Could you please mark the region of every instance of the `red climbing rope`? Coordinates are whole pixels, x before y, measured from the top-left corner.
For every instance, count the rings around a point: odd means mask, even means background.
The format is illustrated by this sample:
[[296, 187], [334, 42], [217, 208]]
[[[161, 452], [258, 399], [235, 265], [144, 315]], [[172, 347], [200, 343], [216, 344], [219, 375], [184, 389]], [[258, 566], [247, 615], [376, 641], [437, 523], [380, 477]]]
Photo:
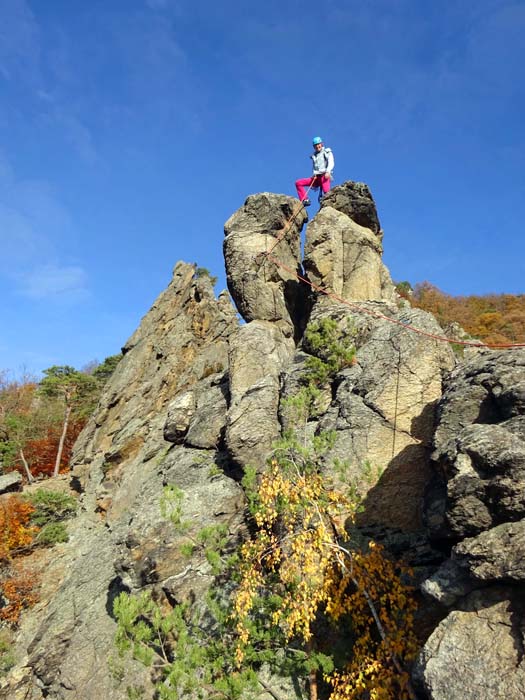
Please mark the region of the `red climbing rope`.
[[378, 318], [382, 319], [411, 331], [438, 341], [445, 342], [452, 344], [489, 349], [505, 349], [525, 347], [525, 343], [507, 344], [492, 344], [480, 342], [453, 339], [428, 332], [411, 325], [385, 315], [371, 309], [364, 308], [343, 298], [336, 294], [312, 282], [287, 266], [270, 254], [270, 253], [282, 239], [282, 235], [271, 250], [262, 254], [277, 266], [282, 268], [302, 282], [308, 285], [314, 290], [327, 296], [351, 308], [356, 311]]
[[[295, 219], [299, 213], [305, 207], [301, 201], [299, 206], [292, 214], [286, 223], [282, 231], [273, 244], [266, 252], [262, 254], [264, 257], [268, 257], [271, 253], [284, 238], [290, 227], [292, 223]], [[305, 198], [307, 198], [310, 191], [314, 184], [316, 178], [314, 176], [311, 183], [306, 191]]]

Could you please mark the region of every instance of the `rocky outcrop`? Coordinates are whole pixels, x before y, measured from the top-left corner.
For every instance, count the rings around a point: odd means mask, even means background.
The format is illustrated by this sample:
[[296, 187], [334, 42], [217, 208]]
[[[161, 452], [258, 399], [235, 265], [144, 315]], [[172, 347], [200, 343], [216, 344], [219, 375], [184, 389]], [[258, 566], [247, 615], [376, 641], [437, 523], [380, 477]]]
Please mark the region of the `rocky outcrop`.
[[244, 205], [228, 219], [225, 225], [224, 254], [228, 287], [240, 313], [246, 322], [257, 319], [276, 323], [285, 334], [293, 336], [301, 324], [301, 317], [304, 312], [304, 293], [294, 274], [266, 260], [261, 254], [271, 250], [278, 238], [283, 236], [275, 251], [281, 262], [293, 271], [301, 272], [300, 263], [300, 233], [307, 216], [303, 207], [294, 198], [268, 193], [249, 196]]
[[[312, 356], [321, 356], [326, 349], [315, 347], [308, 332], [330, 318], [346, 343], [356, 346], [355, 358], [321, 386], [316, 412], [303, 424], [306, 438], [333, 430], [334, 442], [318, 466], [339, 484], [342, 471], [364, 506], [353, 528], [356, 538], [379, 537], [393, 557], [415, 562], [424, 593], [432, 613], [419, 632], [428, 637], [413, 673], [422, 700], [463, 700], [471, 698], [523, 698], [523, 582], [525, 451], [525, 352], [478, 352], [459, 365], [449, 346], [429, 336], [444, 335], [434, 317], [397, 298], [382, 260], [382, 233], [373, 200], [366, 184], [349, 182], [332, 190], [307, 228], [304, 268], [311, 283], [335, 294], [331, 298], [300, 282], [294, 272], [301, 273], [300, 236], [307, 215], [296, 199], [267, 193], [252, 195], [225, 225], [224, 251], [228, 286], [245, 324], [239, 321], [226, 292], [215, 298], [209, 276], [197, 274], [195, 266], [177, 263], [172, 280], [123, 349], [124, 354], [74, 452], [71, 481], [81, 494], [82, 511], [70, 528], [70, 543], [56, 547], [43, 581], [41, 602], [24, 619], [17, 645], [18, 665], [6, 681], [0, 681], [0, 698], [21, 700], [126, 699], [126, 685], [141, 685], [151, 696], [148, 672], [132, 664], [118, 683], [107, 670], [114, 646], [113, 600], [122, 591], [152, 590], [167, 608], [177, 602], [200, 603], [214, 578], [209, 562], [198, 547], [190, 557], [183, 555], [180, 546], [204, 526], [224, 524], [231, 547], [246, 536], [245, 499], [239, 480], [248, 464], [261, 472], [274, 442], [290, 424], [286, 399], [297, 394]], [[160, 510], [177, 493], [186, 530], [177, 530]], [[300, 697], [286, 680], [279, 679], [281, 697]], [[264, 256], [284, 232], [271, 258]], [[261, 700], [277, 696], [270, 691], [261, 693]]]
[[[154, 585], [173, 601], [201, 598], [213, 577], [210, 566], [202, 553], [185, 560], [180, 553], [181, 535], [161, 514], [160, 503], [164, 487], [173, 485], [182, 491], [183, 518], [190, 524], [190, 534], [206, 525], [224, 523], [233, 541], [243, 529], [244, 498], [240, 486], [220, 468], [227, 462], [222, 443], [226, 414], [221, 387], [228, 368], [228, 340], [238, 327], [237, 316], [225, 294], [216, 300], [208, 277], [195, 278], [195, 266], [178, 262], [169, 287], [162, 293], [124, 348], [124, 356], [106, 388], [96, 411], [75, 447], [72, 469], [73, 480], [82, 492], [82, 512], [70, 528], [70, 542], [57, 550], [52, 564], [45, 573], [42, 589], [54, 593], [24, 621], [16, 651], [19, 665], [0, 693], [0, 697], [64, 700], [76, 698], [124, 699], [126, 684], [148, 684], [142, 668], [131, 668], [121, 683], [114, 683], [106, 663], [114, 653], [112, 603], [121, 590], [133, 591]], [[182, 396], [189, 408], [186, 421], [174, 416], [173, 402]], [[221, 407], [208, 425], [205, 421], [212, 405]], [[163, 432], [178, 444], [164, 441]]]
[[388, 273], [381, 260], [382, 250], [381, 244], [371, 231], [357, 224], [344, 214], [330, 207], [324, 207], [310, 224], [307, 231], [304, 264], [308, 279], [316, 285], [349, 301], [374, 300], [394, 300], [394, 288]]
[[1, 495], [18, 491], [22, 490], [22, 484], [23, 480], [22, 475], [16, 471], [0, 476], [0, 495]]
[[492, 526], [525, 518], [525, 422], [525, 350], [516, 349], [511, 351], [482, 351], [457, 368], [448, 379], [439, 409], [439, 421], [436, 431], [433, 458], [436, 463], [436, 475], [433, 486], [429, 490], [426, 509], [428, 526], [434, 538], [455, 541], [474, 535]]
[[414, 677], [425, 697], [442, 700], [479, 700], [487, 698], [498, 700], [523, 700], [525, 696], [525, 664], [523, 652], [523, 640], [524, 598], [522, 593], [511, 588], [498, 587], [486, 592], [478, 591], [465, 598], [461, 605], [447, 616], [430, 637], [420, 656], [414, 672]]
[[251, 465], [259, 471], [263, 469], [272, 445], [280, 435], [281, 427], [278, 417], [280, 390], [280, 375], [289, 363], [295, 348], [293, 340], [282, 333], [280, 329], [267, 321], [255, 320], [239, 329], [230, 341], [230, 381], [231, 403], [227, 418], [226, 443], [231, 459], [239, 466]]
[[[454, 366], [454, 357], [449, 347], [406, 329], [405, 323], [427, 332], [440, 333], [440, 327], [429, 313], [413, 309], [399, 310], [395, 305], [363, 303], [353, 311], [347, 306], [326, 300], [315, 305], [309, 325], [328, 317], [336, 320], [342, 332], [346, 332], [357, 350], [355, 364], [339, 373], [328, 394], [325, 412], [311, 426], [311, 431], [334, 430], [336, 435], [335, 447], [326, 454], [326, 466], [337, 460], [348, 465], [348, 477], [366, 496], [366, 509], [360, 521], [411, 530], [421, 527], [421, 506], [425, 487], [430, 477], [429, 462], [434, 426], [436, 406], [442, 392], [442, 376]], [[305, 357], [299, 354], [289, 372], [284, 376], [283, 398], [293, 393], [297, 384], [295, 377], [304, 371]], [[306, 341], [302, 347], [303, 351], [309, 349]]]
[[[300, 258], [300, 232], [307, 217], [303, 207], [296, 200], [285, 196], [266, 193], [248, 197], [244, 205], [225, 224], [224, 253], [228, 286], [240, 313], [247, 322], [231, 339], [229, 351], [231, 405], [227, 416], [226, 443], [230, 457], [237, 466], [250, 464], [261, 471], [273, 443], [281, 433], [278, 415], [280, 375], [288, 363], [295, 348], [294, 338], [300, 334], [305, 314], [306, 293], [294, 273], [301, 273]], [[262, 254], [273, 249], [279, 259], [291, 272], [265, 258]]]
[[396, 297], [389, 273], [381, 259], [383, 251], [378, 220], [374, 202], [367, 187], [361, 183], [348, 182], [336, 188], [323, 198], [321, 210], [309, 225], [306, 235], [304, 266], [308, 279], [316, 285], [348, 301], [395, 301]]
[[344, 214], [360, 226], [371, 230], [375, 236], [382, 240], [383, 233], [380, 224], [375, 203], [369, 188], [365, 183], [351, 181], [347, 181], [341, 185], [335, 187], [327, 194], [323, 197], [321, 208], [330, 207]]
[[422, 585], [423, 592], [450, 611], [430, 637], [422, 651], [415, 672], [416, 683], [433, 700], [458, 700], [466, 698], [525, 698], [525, 664], [523, 658], [525, 619], [525, 567], [525, 421], [525, 350], [483, 351], [459, 366], [449, 376], [439, 408], [439, 421], [435, 438], [435, 474], [428, 491], [425, 514], [431, 535], [439, 542], [453, 544], [450, 557]]

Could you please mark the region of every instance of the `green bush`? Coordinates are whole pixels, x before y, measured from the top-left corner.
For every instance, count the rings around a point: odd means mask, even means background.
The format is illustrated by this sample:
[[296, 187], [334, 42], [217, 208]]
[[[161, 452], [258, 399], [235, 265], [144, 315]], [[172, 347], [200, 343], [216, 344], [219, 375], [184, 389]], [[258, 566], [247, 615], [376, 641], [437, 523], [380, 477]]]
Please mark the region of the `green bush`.
[[47, 546], [52, 546], [58, 543], [67, 542], [69, 538], [65, 524], [62, 522], [47, 523], [40, 531], [35, 538], [35, 542]]
[[11, 644], [7, 640], [0, 638], [0, 678], [8, 673], [8, 672], [15, 664], [14, 656], [11, 648]]
[[194, 275], [196, 279], [201, 279], [205, 277], [209, 278], [210, 281], [213, 286], [217, 283], [218, 279], [216, 276], [211, 275], [211, 272], [207, 268], [203, 267], [197, 267], [195, 271], [195, 275]]
[[351, 324], [347, 324], [347, 329], [341, 329], [335, 319], [329, 318], [323, 318], [322, 320], [310, 324], [305, 333], [306, 349], [312, 356], [307, 358], [305, 377], [308, 384], [319, 386], [331, 381], [338, 372], [354, 363], [356, 351], [352, 341], [354, 332]]
[[42, 489], [38, 489], [37, 491], [27, 497], [35, 510], [31, 517], [31, 522], [35, 525], [41, 528], [52, 523], [56, 523], [74, 515], [77, 507], [77, 502], [75, 498], [65, 493], [50, 491]]

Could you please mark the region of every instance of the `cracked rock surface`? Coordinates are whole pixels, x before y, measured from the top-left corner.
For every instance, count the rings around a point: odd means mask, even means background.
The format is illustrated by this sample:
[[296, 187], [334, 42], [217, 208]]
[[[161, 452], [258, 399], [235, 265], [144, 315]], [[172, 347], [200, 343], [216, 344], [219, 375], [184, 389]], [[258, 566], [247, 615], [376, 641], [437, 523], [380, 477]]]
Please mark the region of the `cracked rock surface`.
[[[272, 322], [278, 325], [285, 334], [293, 336], [300, 324], [303, 311], [304, 290], [293, 274], [301, 271], [300, 233], [307, 216], [304, 208], [295, 198], [269, 193], [248, 196], [244, 205], [229, 218], [224, 227], [225, 236], [223, 246], [228, 288], [242, 317], [247, 322], [258, 319]], [[270, 250], [282, 235], [281, 240], [273, 253], [292, 273], [260, 257], [264, 253]]]
[[525, 698], [524, 634], [525, 628], [525, 427], [525, 350], [513, 349], [505, 351], [482, 351], [456, 367], [447, 379], [438, 410], [439, 421], [436, 432], [433, 456], [434, 475], [426, 496], [425, 517], [432, 537], [438, 542], [453, 544], [450, 557], [421, 586], [425, 594], [441, 603], [449, 612], [427, 641], [420, 655], [415, 674], [420, 687], [434, 700], [462, 700], [466, 698]]
[[[429, 459], [434, 427], [435, 407], [441, 395], [443, 375], [454, 366], [454, 357], [449, 347], [417, 334], [406, 332], [402, 325], [390, 323], [387, 318], [403, 321], [427, 331], [437, 333], [441, 330], [432, 315], [413, 309], [399, 310], [395, 305], [364, 303], [359, 308], [388, 318], [350, 311], [346, 306], [326, 300], [316, 302], [308, 327], [326, 317], [334, 318], [357, 349], [355, 365], [339, 372], [328, 392], [323, 414], [311, 422], [311, 431], [334, 430], [336, 435], [335, 447], [325, 456], [326, 469], [335, 459], [347, 464], [349, 477], [366, 493], [365, 514], [361, 519], [362, 524], [379, 523], [407, 530], [415, 530], [421, 527], [421, 503], [424, 490], [430, 476]], [[307, 342], [303, 341], [301, 351], [284, 377], [283, 398], [293, 394], [297, 386], [297, 376], [304, 372], [305, 352], [309, 350]]]
[[523, 700], [525, 696], [524, 612], [524, 599], [521, 593], [511, 588], [499, 587], [486, 592], [476, 592], [469, 595], [457, 609], [450, 613], [429, 638], [416, 664], [414, 678], [421, 693], [433, 700], [479, 700], [487, 698], [498, 700]]
[[371, 230], [358, 224], [346, 214], [323, 202], [323, 207], [308, 226], [306, 236], [304, 267], [308, 278], [315, 284], [349, 301], [373, 300], [394, 301], [394, 288], [389, 274], [381, 259], [383, 250], [380, 240]]
[[[202, 597], [212, 578], [210, 567], [202, 555], [184, 561], [180, 554], [180, 539], [169, 522], [161, 516], [160, 501], [166, 485], [174, 485], [183, 491], [183, 516], [195, 531], [208, 524], [225, 524], [233, 542], [242, 529], [244, 496], [238, 483], [216, 467], [221, 464], [227, 399], [221, 390], [228, 367], [228, 338], [239, 328], [236, 314], [225, 294], [216, 299], [208, 277], [195, 278], [195, 266], [178, 262], [169, 287], [159, 296], [135, 333], [126, 344], [120, 366], [108, 382], [95, 413], [75, 445], [72, 472], [82, 491], [80, 515], [70, 524], [70, 542], [55, 548], [53, 562], [44, 573], [43, 588], [53, 593], [25, 617], [16, 651], [19, 664], [0, 692], [2, 700], [49, 698], [53, 700], [92, 699], [125, 700], [127, 685], [148, 685], [149, 673], [131, 663], [122, 682], [116, 684], [109, 671], [107, 660], [115, 653], [112, 602], [121, 591], [135, 591], [154, 586], [176, 601]], [[217, 407], [210, 422], [205, 420], [211, 405]], [[168, 436], [179, 445], [164, 440], [165, 424]]]

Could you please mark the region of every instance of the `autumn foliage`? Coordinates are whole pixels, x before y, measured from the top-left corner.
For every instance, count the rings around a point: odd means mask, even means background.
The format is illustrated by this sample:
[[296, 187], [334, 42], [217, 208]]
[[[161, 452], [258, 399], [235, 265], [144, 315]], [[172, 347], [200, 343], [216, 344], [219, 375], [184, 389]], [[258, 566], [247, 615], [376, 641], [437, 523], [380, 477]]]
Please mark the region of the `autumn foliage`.
[[[445, 326], [452, 322], [456, 322], [472, 336], [490, 344], [525, 343], [525, 295], [496, 294], [461, 296], [454, 296], [447, 294], [428, 282], [423, 282], [416, 285], [412, 294], [407, 296], [411, 301], [412, 305], [430, 312], [434, 314], [441, 325]], [[402, 296], [406, 294], [401, 290]]]
[[[31, 466], [31, 470], [34, 477], [41, 475], [48, 477], [52, 476], [61, 433], [61, 424], [54, 423], [47, 426], [44, 436], [36, 439], [28, 440], [25, 446], [24, 452], [28, 462]], [[64, 448], [61, 456], [60, 467], [60, 471], [67, 470], [71, 456], [72, 450], [77, 438], [85, 424], [86, 419], [83, 418], [71, 421], [65, 440]], [[20, 460], [15, 460], [15, 467], [22, 472]]]
[[50, 477], [68, 468], [73, 446], [95, 405], [105, 380], [105, 375], [100, 378], [82, 373], [68, 366], [51, 368], [44, 371], [45, 377], [39, 383], [27, 377], [10, 381], [6, 372], [0, 372], [0, 468], [5, 471], [18, 470], [30, 483], [38, 476]]
[[35, 573], [18, 562], [16, 562], [3, 571], [0, 580], [0, 621], [3, 621], [13, 626], [17, 624], [23, 610], [32, 606], [37, 602], [38, 598], [36, 591], [37, 579]]
[[34, 604], [37, 599], [35, 589], [37, 581], [35, 575], [18, 561], [14, 562], [13, 558], [23, 549], [27, 547], [32, 543], [34, 535], [38, 529], [30, 524], [30, 519], [34, 509], [31, 504], [14, 495], [0, 501], [0, 620], [13, 625], [17, 623], [23, 609]]
[[[305, 668], [309, 673], [310, 699], [317, 699], [318, 673], [322, 672], [330, 690], [330, 700], [402, 700], [414, 697], [410, 687], [407, 667], [417, 651], [417, 643], [413, 628], [414, 601], [410, 589], [400, 578], [401, 568], [390, 561], [373, 541], [364, 551], [352, 544], [340, 523], [344, 522], [344, 515], [355, 511], [355, 505], [341, 493], [330, 488], [325, 479], [314, 469], [274, 460], [269, 471], [262, 475], [252, 506], [256, 530], [253, 537], [242, 545], [240, 557], [240, 582], [234, 597], [234, 620], [238, 638], [236, 657], [240, 667], [253, 645], [258, 643], [260, 621], [268, 618], [275, 642], [305, 650]], [[347, 643], [347, 660], [335, 666], [331, 646], [323, 643], [327, 635], [318, 633], [322, 623], [340, 636], [345, 626], [351, 626], [352, 634]]]
[[4, 559], [10, 557], [13, 552], [30, 544], [37, 529], [30, 524], [31, 515], [34, 511], [34, 507], [28, 502], [23, 500], [14, 495], [0, 501], [0, 559]]

